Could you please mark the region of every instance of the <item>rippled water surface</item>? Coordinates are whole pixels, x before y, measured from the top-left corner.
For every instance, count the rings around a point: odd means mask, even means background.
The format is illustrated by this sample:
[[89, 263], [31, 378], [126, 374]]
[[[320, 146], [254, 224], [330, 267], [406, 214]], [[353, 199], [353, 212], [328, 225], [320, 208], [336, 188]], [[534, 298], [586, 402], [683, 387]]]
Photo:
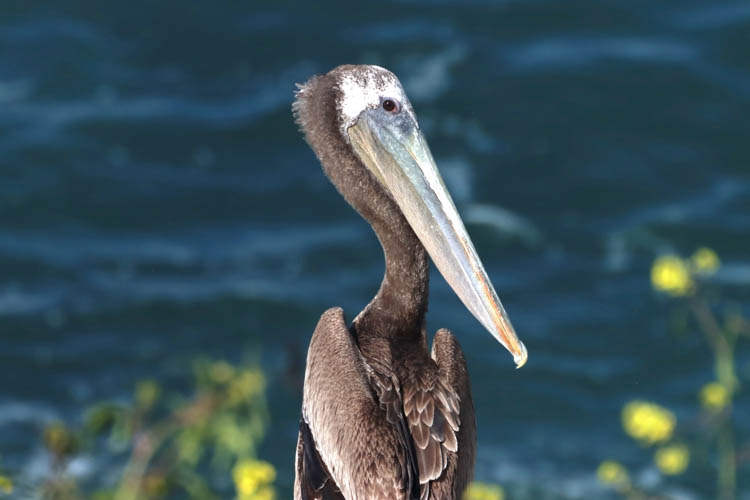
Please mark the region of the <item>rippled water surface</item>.
[[[713, 378], [710, 356], [698, 335], [675, 336], [670, 330], [670, 305], [650, 290], [649, 267], [656, 254], [674, 251], [686, 254], [705, 244], [717, 250], [725, 265], [713, 280], [739, 308], [750, 309], [750, 3], [740, 0], [672, 2], [614, 1], [409, 1], [351, 6], [329, 2], [166, 2], [140, 4], [0, 2], [0, 449], [4, 467], [32, 482], [44, 469], [38, 434], [43, 423], [58, 418], [74, 422], [88, 403], [127, 396], [136, 380], [153, 375], [181, 388], [191, 380], [190, 360], [200, 352], [237, 361], [243, 352], [258, 352], [270, 378], [272, 430], [262, 453], [277, 465], [283, 498], [289, 494], [301, 395], [288, 378], [297, 372], [318, 316], [328, 307], [342, 304], [351, 320], [376, 291], [383, 272], [382, 252], [371, 230], [340, 198], [297, 131], [289, 112], [295, 83], [343, 63], [376, 63], [397, 73], [410, 96], [435, 157], [489, 273], [530, 354], [528, 366], [517, 372], [507, 354], [473, 319], [437, 274], [433, 276], [428, 331], [447, 326], [457, 334], [469, 358], [479, 430], [477, 478], [503, 483], [515, 498], [607, 498], [592, 473], [603, 458], [622, 459], [646, 481], [661, 481], [643, 452], [620, 430], [620, 407], [631, 398], [649, 398], [673, 409], [679, 418], [695, 414], [697, 387]], [[711, 498], [711, 479], [698, 474], [684, 481], [686, 498]], [[746, 394], [735, 410], [741, 438], [750, 435], [750, 403]], [[740, 371], [750, 384], [748, 349], [740, 352]], [[740, 489], [750, 495], [750, 478], [740, 477]], [[91, 475], [104, 466], [89, 464]]]

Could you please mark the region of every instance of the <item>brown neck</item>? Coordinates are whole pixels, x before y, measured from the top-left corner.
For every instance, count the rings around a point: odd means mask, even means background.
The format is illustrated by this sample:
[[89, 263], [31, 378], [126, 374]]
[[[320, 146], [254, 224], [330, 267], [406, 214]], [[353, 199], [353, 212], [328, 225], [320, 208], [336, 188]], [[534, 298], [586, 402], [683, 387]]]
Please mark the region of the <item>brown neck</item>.
[[426, 252], [396, 204], [356, 156], [340, 131], [336, 102], [339, 97], [335, 83], [336, 75], [333, 72], [314, 78], [302, 87], [293, 108], [306, 139], [320, 160], [326, 174], [344, 197], [373, 227], [384, 250], [386, 263], [385, 275], [378, 293], [355, 320], [352, 328], [361, 344], [369, 339], [403, 337], [424, 338], [423, 328], [428, 298], [429, 265]]
[[386, 266], [385, 275], [378, 292], [357, 318], [354, 325], [358, 336], [369, 335], [376, 337], [422, 337], [425, 316], [428, 300], [429, 268], [427, 253], [408, 224], [400, 211], [391, 200], [387, 198], [389, 217], [385, 219], [373, 219], [366, 217], [373, 227], [384, 250]]

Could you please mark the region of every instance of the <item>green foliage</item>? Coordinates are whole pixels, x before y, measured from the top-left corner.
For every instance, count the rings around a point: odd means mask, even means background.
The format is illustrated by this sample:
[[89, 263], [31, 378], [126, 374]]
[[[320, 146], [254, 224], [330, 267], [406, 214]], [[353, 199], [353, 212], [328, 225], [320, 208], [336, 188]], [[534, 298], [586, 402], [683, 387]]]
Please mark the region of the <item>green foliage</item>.
[[[7, 475], [3, 473], [2, 465], [2, 461], [0, 460], [0, 493], [0, 497], [6, 496], [12, 494], [14, 490], [14, 484], [11, 478]], [[0, 459], [3, 458], [0, 455]]]
[[[195, 387], [191, 395], [166, 393], [157, 380], [142, 380], [136, 384], [131, 404], [104, 402], [87, 409], [80, 428], [70, 428], [60, 421], [49, 424], [43, 433], [43, 442], [50, 455], [52, 467], [50, 475], [40, 487], [39, 496], [52, 500], [76, 500], [87, 498], [98, 500], [154, 500], [175, 496], [206, 500], [225, 498], [227, 492], [216, 486], [227, 485], [232, 471], [238, 499], [273, 499], [275, 471], [270, 464], [257, 460], [257, 449], [266, 432], [268, 416], [265, 394], [265, 377], [257, 367], [200, 359], [194, 363]], [[82, 452], [100, 452], [103, 446], [104, 452], [122, 459], [123, 465], [120, 477], [112, 484], [97, 484], [88, 491], [65, 473], [69, 461]], [[0, 474], [0, 495], [11, 492], [14, 486], [10, 479]]]
[[[661, 256], [654, 261], [651, 271], [651, 282], [654, 290], [674, 299], [680, 330], [697, 329], [703, 337], [712, 356], [715, 380], [709, 381], [696, 391], [697, 406], [695, 420], [681, 427], [671, 411], [654, 403], [642, 401], [631, 401], [624, 406], [622, 414], [623, 429], [644, 448], [655, 446], [653, 461], [658, 471], [664, 476], [680, 476], [692, 467], [691, 461], [700, 462], [695, 466], [714, 471], [716, 478], [716, 499], [721, 500], [732, 500], [736, 498], [738, 470], [748, 468], [748, 452], [750, 445], [737, 446], [733, 418], [733, 404], [742, 389], [736, 367], [737, 345], [740, 340], [750, 338], [750, 323], [737, 309], [722, 303], [708, 286], [708, 279], [720, 268], [720, 259], [710, 248], [700, 248], [688, 260], [676, 255]], [[668, 495], [643, 489], [633, 482], [625, 466], [615, 460], [604, 460], [596, 471], [599, 480], [630, 500], [647, 499], [669, 499]]]

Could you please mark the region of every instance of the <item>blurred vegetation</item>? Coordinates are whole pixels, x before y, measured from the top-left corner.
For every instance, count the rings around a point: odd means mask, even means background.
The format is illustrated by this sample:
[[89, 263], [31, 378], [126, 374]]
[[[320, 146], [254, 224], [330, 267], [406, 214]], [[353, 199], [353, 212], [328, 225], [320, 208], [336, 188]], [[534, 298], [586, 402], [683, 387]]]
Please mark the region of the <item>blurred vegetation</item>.
[[[268, 415], [265, 394], [266, 379], [258, 367], [233, 365], [227, 362], [201, 359], [194, 363], [195, 385], [190, 396], [165, 392], [157, 380], [144, 380], [137, 383], [130, 402], [107, 402], [98, 404], [87, 410], [80, 426], [73, 428], [60, 421], [47, 424], [42, 436], [50, 461], [49, 476], [27, 496], [52, 500], [145, 500], [175, 497], [208, 500], [228, 497], [230, 490], [240, 500], [271, 500], [275, 498], [275, 470], [272, 465], [257, 458], [257, 451], [267, 429]], [[83, 454], [91, 454], [104, 461], [104, 456], [116, 458], [121, 465], [119, 477], [83, 481], [70, 472], [70, 463]], [[0, 496], [12, 493], [15, 488], [11, 478], [0, 474]]]
[[[659, 256], [653, 263], [651, 270], [651, 284], [656, 292], [669, 298], [682, 332], [700, 331], [712, 357], [707, 363], [713, 362], [713, 378], [696, 390], [696, 414], [679, 424], [673, 412], [653, 402], [638, 400], [629, 402], [622, 408], [622, 425], [625, 432], [646, 450], [651, 450], [653, 463], [663, 478], [672, 477], [674, 482], [693, 467], [713, 472], [716, 478], [714, 499], [723, 500], [736, 499], [738, 471], [747, 470], [750, 459], [750, 443], [738, 445], [734, 426], [733, 403], [742, 390], [736, 367], [737, 344], [741, 339], [750, 339], [750, 323], [736, 307], [721, 300], [717, 290], [710, 288], [710, 277], [717, 272], [721, 265], [719, 257], [710, 248], [700, 248], [689, 258], [672, 255]], [[629, 500], [673, 498], [666, 494], [650, 490], [636, 483], [623, 463], [610, 459], [602, 462], [596, 471], [599, 480]]]
[[484, 483], [475, 481], [469, 484], [463, 496], [463, 500], [505, 500], [505, 492], [499, 485]]
[[[138, 381], [129, 402], [104, 402], [87, 409], [79, 426], [73, 427], [59, 421], [48, 423], [41, 436], [49, 457], [49, 476], [29, 491], [24, 491], [24, 496], [49, 500], [157, 500], [171, 498], [183, 498], [207, 500], [228, 498], [230, 494], [238, 500], [273, 500], [278, 497], [275, 485], [276, 471], [273, 465], [257, 458], [258, 447], [265, 435], [269, 418], [265, 396], [266, 380], [262, 371], [254, 366], [202, 359], [194, 363], [195, 385], [190, 396], [165, 393], [158, 381], [150, 379]], [[110, 479], [83, 480], [71, 471], [71, 462], [86, 453], [108, 462], [108, 457], [119, 459], [118, 475]], [[475, 482], [467, 490], [464, 500], [504, 500], [504, 492], [499, 486]], [[11, 495], [18, 489], [10, 476], [4, 474], [0, 462], [0, 497]]]
[[[256, 364], [233, 365], [227, 362], [199, 359], [194, 364], [194, 386], [188, 395], [165, 392], [157, 379], [139, 380], [129, 401], [99, 403], [86, 410], [78, 427], [58, 421], [49, 423], [43, 430], [41, 437], [49, 459], [48, 476], [39, 484], [21, 489], [3, 469], [0, 460], [0, 499], [17, 493], [26, 498], [40, 498], [46, 500], [157, 500], [176, 498], [209, 500], [233, 497], [238, 500], [273, 500], [277, 498], [276, 471], [273, 465], [258, 458], [258, 448], [266, 433], [269, 419], [265, 393], [267, 380]], [[114, 459], [116, 474], [110, 477], [82, 478], [71, 465], [77, 458], [87, 455], [108, 464]], [[499, 486], [474, 482], [467, 490], [464, 500], [504, 500], [504, 492]], [[295, 450], [289, 449], [290, 461]]]
[[0, 496], [4, 496], [9, 495], [14, 492], [14, 486], [12, 481], [8, 475], [4, 474], [1, 466], [3, 462], [0, 462]]

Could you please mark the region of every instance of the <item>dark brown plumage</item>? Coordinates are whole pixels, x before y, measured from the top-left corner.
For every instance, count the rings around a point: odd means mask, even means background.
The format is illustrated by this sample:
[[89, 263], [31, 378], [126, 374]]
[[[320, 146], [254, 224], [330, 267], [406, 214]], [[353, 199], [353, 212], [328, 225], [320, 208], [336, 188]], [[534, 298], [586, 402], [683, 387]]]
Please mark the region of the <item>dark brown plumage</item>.
[[385, 251], [386, 273], [378, 293], [348, 326], [341, 308], [331, 308], [323, 314], [313, 334], [308, 351], [300, 434], [296, 458], [295, 499], [458, 499], [472, 475], [476, 441], [475, 419], [465, 360], [459, 344], [451, 333], [441, 328], [435, 335], [430, 353], [424, 327], [428, 298], [429, 265], [427, 253], [389, 192], [364, 165], [342, 133], [343, 81], [361, 81], [372, 89], [385, 88], [395, 76], [381, 68], [366, 66], [340, 66], [327, 74], [314, 77], [301, 87], [293, 107], [295, 117], [325, 172], [344, 198], [371, 224]]

